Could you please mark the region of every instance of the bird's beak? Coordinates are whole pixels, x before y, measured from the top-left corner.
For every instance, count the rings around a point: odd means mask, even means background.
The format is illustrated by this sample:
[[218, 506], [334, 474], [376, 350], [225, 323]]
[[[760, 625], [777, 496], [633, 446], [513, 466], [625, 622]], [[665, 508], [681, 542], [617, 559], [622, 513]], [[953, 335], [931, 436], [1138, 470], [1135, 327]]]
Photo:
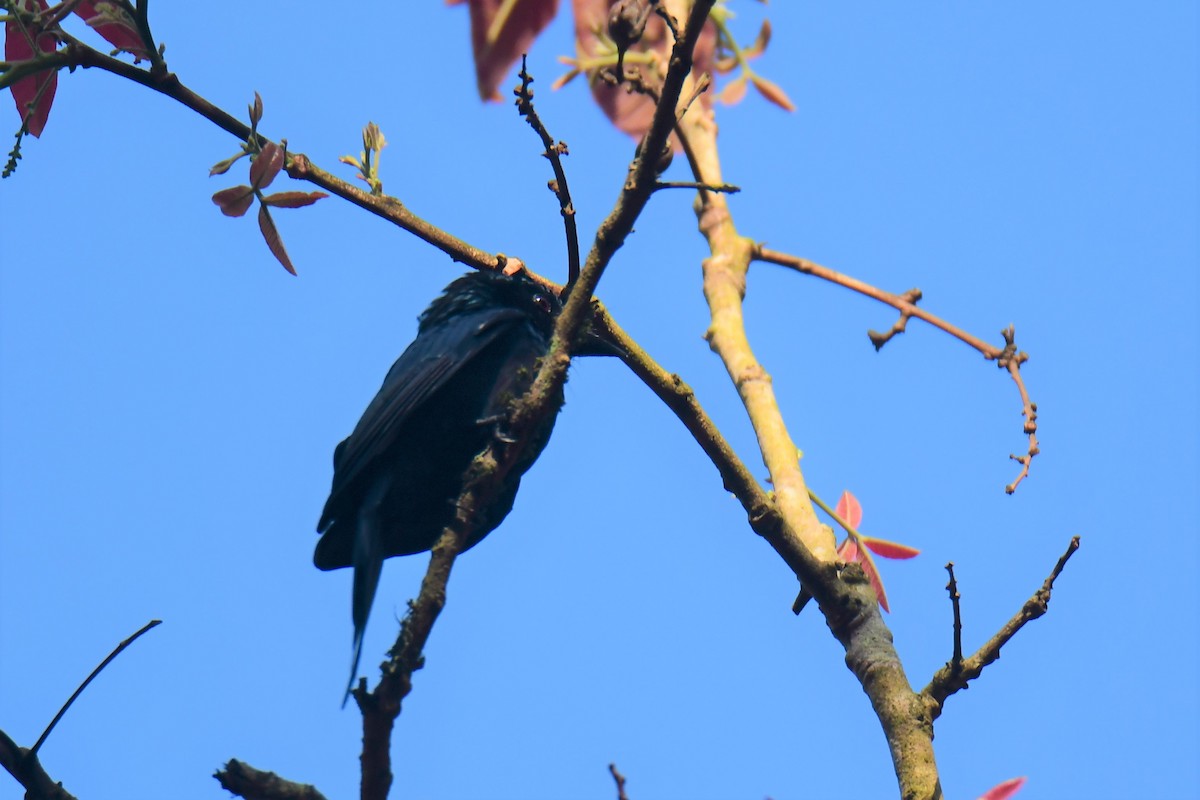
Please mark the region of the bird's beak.
[[578, 356], [608, 356], [623, 357], [627, 355], [625, 351], [612, 342], [599, 332], [589, 323], [579, 335], [573, 355]]

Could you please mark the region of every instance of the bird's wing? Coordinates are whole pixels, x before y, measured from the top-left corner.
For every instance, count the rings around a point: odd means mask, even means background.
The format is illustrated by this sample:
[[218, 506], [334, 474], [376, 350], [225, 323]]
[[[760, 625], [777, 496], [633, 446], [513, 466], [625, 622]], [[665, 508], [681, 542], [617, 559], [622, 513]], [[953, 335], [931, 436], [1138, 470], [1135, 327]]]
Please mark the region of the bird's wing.
[[334, 456], [335, 473], [330, 497], [318, 528], [323, 531], [329, 522], [338, 494], [354, 484], [376, 459], [387, 452], [406, 419], [463, 369], [469, 369], [476, 356], [524, 319], [524, 314], [516, 309], [500, 308], [461, 315], [421, 333], [391, 367], [380, 390], [364, 412], [352, 434], [337, 447]]

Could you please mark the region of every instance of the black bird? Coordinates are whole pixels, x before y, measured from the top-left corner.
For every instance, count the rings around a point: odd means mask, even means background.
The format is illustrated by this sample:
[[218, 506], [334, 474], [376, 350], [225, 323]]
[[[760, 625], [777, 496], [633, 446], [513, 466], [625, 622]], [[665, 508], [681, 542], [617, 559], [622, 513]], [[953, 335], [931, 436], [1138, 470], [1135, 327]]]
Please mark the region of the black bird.
[[[352, 614], [354, 626], [353, 663], [347, 697], [357, 675], [364, 630], [385, 558], [430, 550], [452, 519], [470, 462], [496, 434], [502, 435], [510, 403], [530, 388], [540, 358], [546, 353], [561, 304], [558, 297], [525, 277], [474, 271], [453, 281], [419, 317], [417, 337], [396, 361], [350, 436], [335, 447], [333, 485], [316, 530], [322, 533], [313, 560], [320, 570], [354, 567]], [[500, 524], [512, 508], [521, 478], [547, 443], [555, 420], [553, 415], [529, 445], [526, 458], [510, 472], [500, 493], [482, 515], [464, 550], [475, 545]], [[575, 349], [577, 355], [615, 354], [615, 348], [588, 332]]]

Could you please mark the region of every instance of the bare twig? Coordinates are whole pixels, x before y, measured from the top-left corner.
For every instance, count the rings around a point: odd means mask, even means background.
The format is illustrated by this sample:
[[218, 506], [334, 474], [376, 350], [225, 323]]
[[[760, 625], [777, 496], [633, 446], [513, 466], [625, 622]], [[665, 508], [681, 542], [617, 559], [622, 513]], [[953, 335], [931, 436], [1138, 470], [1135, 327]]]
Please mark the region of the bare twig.
[[969, 682], [980, 676], [984, 668], [997, 660], [1000, 656], [1001, 648], [1008, 643], [1025, 624], [1044, 615], [1047, 611], [1054, 583], [1080, 544], [1080, 536], [1075, 536], [1071, 540], [1068, 547], [1042, 585], [1021, 608], [995, 635], [970, 657], [963, 660], [957, 670], [952, 662], [939, 669], [921, 693], [931, 707], [932, 718], [936, 719], [940, 714], [947, 698], [958, 691], [967, 687]]
[[519, 113], [537, 133], [544, 147], [543, 156], [550, 161], [555, 177], [550, 187], [558, 199], [564, 223], [568, 256], [568, 286], [577, 279], [580, 269], [580, 251], [576, 221], [576, 213], [568, 187], [566, 174], [562, 162], [562, 156], [569, 154], [565, 142], [555, 142], [534, 108], [531, 85], [534, 79], [527, 71], [524, 54], [520, 74], [521, 84], [514, 92], [517, 98], [516, 104]]
[[610, 763], [608, 767], [609, 771], [613, 778], [618, 792], [617, 800], [630, 800], [625, 790], [626, 779], [624, 775], [620, 773], [614, 763]]
[[698, 181], [657, 181], [654, 186], [655, 190], [683, 188], [731, 194], [737, 193], [741, 191], [740, 187], [730, 184], [724, 183], [716, 185], [704, 184]]
[[[913, 314], [906, 308], [901, 310], [900, 316], [889, 331], [882, 333], [872, 330], [868, 330], [868, 336], [878, 352], [883, 346], [895, 336], [904, 332], [908, 321]], [[913, 307], [922, 299], [922, 293], [920, 289], [914, 288], [898, 296]]]
[[1010, 458], [1021, 464], [1023, 468], [1015, 480], [1004, 488], [1007, 493], [1012, 494], [1020, 482], [1028, 476], [1030, 464], [1034, 456], [1039, 455], [1040, 449], [1036, 434], [1037, 430], [1037, 405], [1031, 401], [1019, 370], [1021, 365], [1029, 358], [1026, 353], [1018, 351], [1015, 345], [1015, 328], [1011, 325], [1001, 332], [1006, 342], [1006, 346], [997, 361], [999, 367], [1008, 371], [1018, 388], [1022, 402], [1022, 414], [1025, 418], [1023, 430], [1028, 436], [1028, 449], [1024, 455], [1018, 456], [1010, 454]]
[[311, 785], [292, 782], [282, 778], [274, 773], [260, 770], [234, 759], [226, 763], [223, 769], [219, 770], [213, 775], [224, 789], [247, 800], [325, 800], [324, 795]]
[[960, 601], [961, 597], [958, 591], [953, 562], [948, 562], [945, 567], [950, 578], [946, 587], [952, 605], [953, 621], [953, 650], [950, 665], [952, 672], [960, 672], [963, 657], [962, 648], [962, 627]]
[[125, 649], [146, 632], [161, 624], [161, 620], [152, 620], [139, 630], [121, 642], [91, 673], [79, 686], [60, 709], [31, 749], [31, 753], [36, 754], [51, 732], [73, 703], [99, 673]]
[[1006, 493], [1012, 494], [1018, 485], [1028, 474], [1031, 461], [1040, 451], [1036, 435], [1037, 427], [1037, 405], [1030, 400], [1020, 369], [1030, 356], [1016, 348], [1014, 327], [1010, 326], [1001, 332], [1006, 346], [1000, 348], [972, 335], [937, 316], [927, 312], [915, 305], [921, 298], [920, 290], [914, 288], [900, 295], [889, 293], [853, 277], [840, 273], [811, 261], [757, 245], [754, 250], [754, 259], [781, 265], [852, 290], [893, 307], [901, 312], [901, 318], [887, 335], [870, 330], [869, 335], [877, 350], [897, 333], [904, 331], [908, 318], [915, 317], [928, 323], [979, 351], [988, 360], [995, 361], [1000, 368], [1008, 371], [1018, 390], [1022, 401], [1022, 414], [1025, 418], [1023, 430], [1029, 437], [1029, 447], [1023, 456], [1009, 455], [1023, 466], [1016, 479], [1005, 487]]

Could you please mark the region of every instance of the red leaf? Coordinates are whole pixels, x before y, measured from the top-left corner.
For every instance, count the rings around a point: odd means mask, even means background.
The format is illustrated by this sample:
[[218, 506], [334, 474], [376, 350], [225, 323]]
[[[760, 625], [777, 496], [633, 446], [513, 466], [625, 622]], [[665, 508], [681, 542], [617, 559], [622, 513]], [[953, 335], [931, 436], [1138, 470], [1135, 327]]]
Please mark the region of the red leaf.
[[286, 208], [297, 208], [311, 205], [320, 199], [330, 196], [326, 193], [319, 191], [310, 192], [290, 191], [284, 191], [265, 196], [262, 201], [265, 205]]
[[920, 550], [896, 542], [863, 536], [863, 544], [873, 552], [886, 558], [895, 559], [908, 559], [919, 555]]
[[273, 142], [267, 142], [251, 163], [250, 174], [251, 185], [257, 189], [263, 189], [270, 185], [283, 167], [284, 161], [284, 155], [282, 149]]
[[1016, 794], [1023, 786], [1027, 780], [1027, 777], [1019, 777], [1007, 780], [990, 789], [980, 796], [979, 800], [1006, 800]]
[[835, 510], [837, 514], [853, 528], [857, 530], [861, 524], [862, 518], [862, 509], [860, 504], [856, 497], [846, 489], [838, 502]]
[[263, 102], [260, 95], [256, 90], [253, 104], [249, 106], [249, 115], [252, 125], [255, 129], [261, 120], [263, 115]]
[[254, 191], [251, 187], [244, 185], [239, 185], [216, 192], [212, 198], [214, 203], [219, 206], [223, 214], [232, 217], [240, 217], [246, 213], [254, 199]]
[[[45, 125], [55, 96], [57, 84], [57, 70], [50, 70], [44, 73], [27, 76], [12, 84], [11, 89], [19, 113], [26, 124], [28, 132], [35, 137], [40, 137]], [[22, 61], [31, 59], [36, 55], [29, 41], [34, 39], [38, 51], [42, 53], [54, 52], [57, 47], [57, 37], [32, 26], [27, 29], [12, 15], [5, 24], [5, 61]], [[47, 8], [46, 0], [17, 0], [16, 9], [31, 12], [39, 10], [45, 12]]]
[[266, 206], [260, 206], [258, 217], [259, 225], [265, 241], [272, 253], [286, 270], [293, 275], [297, 274], [289, 258], [281, 238], [278, 232]]
[[123, 9], [111, 2], [102, 2], [99, 9], [93, 0], [81, 0], [74, 9], [74, 13], [81, 17], [100, 35], [117, 48], [132, 53], [137, 60], [150, 58], [150, 45], [144, 42], [133, 18]]
[[752, 75], [751, 80], [760, 93], [770, 102], [789, 112], [793, 112], [797, 109], [794, 104], [783, 89], [773, 82], [761, 77], [757, 75]]
[[482, 100], [498, 100], [502, 98], [497, 89], [512, 66], [523, 53], [527, 53], [535, 39], [556, 15], [558, 0], [467, 0], [470, 14], [472, 48], [475, 62], [477, 85]]
[[882, 578], [878, 571], [874, 562], [866, 551], [861, 551], [859, 561], [877, 597], [879, 603], [885, 612], [890, 612], [888, 600], [883, 584]]
[[857, 545], [852, 537], [848, 537], [839, 547], [837, 552], [839, 557], [846, 563], [854, 562], [859, 560], [859, 554]]
[[745, 96], [747, 87], [747, 81], [743, 75], [728, 82], [718, 95], [717, 99], [722, 103], [726, 105], [735, 105], [741, 101]]

